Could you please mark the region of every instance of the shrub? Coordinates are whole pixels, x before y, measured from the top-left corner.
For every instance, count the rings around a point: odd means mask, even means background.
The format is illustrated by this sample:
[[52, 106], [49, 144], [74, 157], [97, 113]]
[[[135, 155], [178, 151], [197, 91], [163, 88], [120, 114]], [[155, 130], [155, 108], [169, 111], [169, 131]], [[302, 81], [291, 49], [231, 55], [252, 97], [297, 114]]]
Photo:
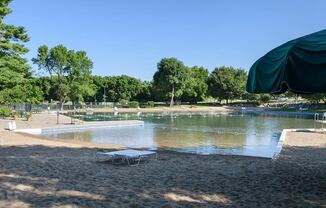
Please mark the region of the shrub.
[[153, 101], [148, 101], [147, 104], [148, 107], [153, 108], [155, 106], [155, 102]]
[[122, 99], [119, 101], [119, 105], [120, 103], [122, 107], [128, 107], [128, 100]]
[[14, 112], [13, 111], [11, 115], [14, 120], [17, 120], [19, 117], [19, 113], [15, 111]]
[[269, 102], [271, 100], [271, 96], [268, 94], [261, 94], [259, 99], [260, 101], [260, 103], [264, 104]]
[[28, 112], [26, 112], [25, 115], [26, 120], [29, 121], [31, 120], [32, 116], [32, 114]]
[[132, 101], [128, 103], [128, 107], [131, 108], [135, 108], [139, 107], [139, 102], [135, 101]]
[[9, 117], [11, 115], [11, 111], [8, 107], [2, 106], [0, 106], [0, 116], [4, 117], [2, 118]]

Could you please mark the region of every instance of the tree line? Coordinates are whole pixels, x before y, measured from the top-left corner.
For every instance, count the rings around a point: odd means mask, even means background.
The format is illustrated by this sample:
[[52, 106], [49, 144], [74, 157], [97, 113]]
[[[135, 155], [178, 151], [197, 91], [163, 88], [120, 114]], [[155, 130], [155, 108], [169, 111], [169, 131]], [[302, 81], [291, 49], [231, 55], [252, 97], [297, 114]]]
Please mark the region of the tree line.
[[44, 72], [48, 76], [40, 77], [36, 77], [32, 71], [32, 67], [28, 64], [28, 60], [23, 57], [28, 51], [25, 45], [29, 40], [29, 38], [24, 27], [20, 26], [9, 25], [4, 22], [5, 17], [13, 11], [8, 7], [10, 0], [5, 0], [0, 2], [0, 42], [0, 104], [29, 103], [37, 103], [57, 101], [62, 104], [68, 101], [73, 103], [86, 102], [101, 102], [105, 101], [118, 102], [122, 100], [143, 102], [150, 101], [169, 101], [172, 106], [175, 101], [189, 102], [194, 103], [204, 100], [206, 97], [211, 96], [220, 100], [224, 99], [228, 100], [240, 97], [245, 93], [246, 72], [241, 69], [235, 69], [231, 67], [220, 67], [216, 69], [210, 74], [206, 68], [196, 66], [192, 67], [185, 66], [181, 61], [174, 58], [163, 58], [157, 65], [157, 70], [153, 76], [153, 80], [144, 82], [132, 77], [124, 75], [118, 76], [100, 76], [92, 75], [93, 62], [90, 59], [85, 51], [76, 51], [61, 45], [50, 48], [45, 45], [40, 46], [38, 50], [37, 56], [32, 59], [33, 64], [37, 66], [40, 71]]
[[[194, 103], [205, 101], [208, 97], [220, 102], [224, 100], [227, 104], [230, 100], [242, 99], [250, 101], [266, 101], [270, 99], [270, 95], [255, 95], [246, 93], [245, 87], [248, 73], [243, 69], [223, 66], [215, 68], [211, 73], [203, 67], [197, 66], [187, 66], [181, 61], [175, 58], [163, 58], [158, 63], [152, 81], [143, 81], [126, 75], [116, 76], [98, 76], [92, 74], [93, 63], [85, 51], [76, 51], [61, 45], [50, 48], [45, 45], [40, 46], [36, 57], [31, 60], [37, 66], [39, 71], [44, 72], [47, 76], [39, 77], [35, 76], [27, 59], [23, 57], [29, 50], [25, 45], [30, 39], [24, 27], [7, 24], [4, 21], [5, 17], [12, 12], [8, 6], [11, 0], [1, 0], [0, 6], [0, 104], [7, 104], [26, 103], [37, 104], [45, 102], [58, 102], [62, 104], [69, 101], [73, 103], [88, 102], [125, 102], [132, 101], [145, 102], [152, 101], [169, 102], [171, 107], [176, 101]], [[315, 101], [323, 100], [323, 95], [306, 96]]]

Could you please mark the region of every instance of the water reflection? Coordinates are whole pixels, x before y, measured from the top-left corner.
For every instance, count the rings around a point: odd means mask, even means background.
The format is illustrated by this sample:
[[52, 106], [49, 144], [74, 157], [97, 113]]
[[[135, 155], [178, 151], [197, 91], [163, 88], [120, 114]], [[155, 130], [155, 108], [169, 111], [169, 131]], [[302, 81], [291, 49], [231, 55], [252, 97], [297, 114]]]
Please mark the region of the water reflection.
[[129, 127], [119, 127], [111, 128], [91, 129], [83, 131], [58, 133], [47, 135], [52, 137], [94, 142], [99, 143], [114, 144], [134, 148], [163, 148], [177, 150], [175, 151], [190, 152], [200, 154], [233, 154], [272, 157], [275, 151], [281, 130], [284, 128], [309, 128], [313, 126], [313, 120], [305, 119], [302, 117], [291, 117], [261, 116], [253, 114], [247, 114], [243, 112], [237, 113], [216, 113], [212, 112], [202, 113], [167, 113], [120, 113], [119, 112], [102, 114], [96, 113], [83, 118], [86, 120], [111, 120], [134, 119], [141, 119], [145, 121], [145, 126]]
[[86, 142], [92, 142], [92, 135], [90, 131], [80, 131], [76, 132], [66, 132], [63, 134], [54, 133], [50, 133], [46, 134], [47, 136], [55, 138], [59, 138], [72, 140]]

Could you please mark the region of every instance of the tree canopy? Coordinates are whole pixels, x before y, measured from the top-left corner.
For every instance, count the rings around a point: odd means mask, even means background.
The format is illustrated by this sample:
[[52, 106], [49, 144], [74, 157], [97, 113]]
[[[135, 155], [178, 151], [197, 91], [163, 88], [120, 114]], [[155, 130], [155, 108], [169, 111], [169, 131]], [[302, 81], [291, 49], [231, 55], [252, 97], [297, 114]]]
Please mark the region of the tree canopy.
[[185, 83], [184, 82], [186, 79], [186, 68], [183, 63], [175, 58], [163, 58], [157, 65], [157, 70], [153, 78], [153, 84], [156, 89], [158, 89], [157, 92], [159, 92], [162, 98], [164, 99], [170, 98], [170, 106], [173, 106], [175, 97], [179, 98], [182, 94], [182, 91]]
[[55, 91], [61, 105], [69, 99], [74, 103], [81, 101], [83, 101], [83, 97], [92, 95], [94, 92], [93, 86], [91, 80], [91, 71], [93, 64], [91, 60], [87, 56], [86, 52], [80, 51], [68, 50], [65, 46], [61, 45], [56, 46], [50, 49], [44, 45], [39, 47], [37, 57], [32, 59], [34, 64], [38, 65], [39, 69], [48, 73], [52, 79], [52, 81], [55, 85], [56, 89]]
[[236, 98], [240, 98], [246, 93], [245, 88], [247, 77], [247, 72], [242, 69], [236, 69], [232, 67], [227, 67], [223, 66], [215, 69], [210, 75], [208, 81], [208, 91], [211, 96], [220, 100], [226, 100], [227, 104], [229, 102], [228, 101]]
[[[32, 73], [26, 59], [21, 57], [29, 51], [24, 44], [28, 42], [29, 38], [24, 27], [6, 24], [4, 22], [5, 17], [13, 11], [8, 7], [10, 0], [2, 0], [0, 3], [0, 103], [9, 103], [31, 102], [31, 103], [40, 102], [38, 93], [40, 90], [37, 86], [33, 86], [33, 82], [29, 80], [32, 75]], [[31, 88], [36, 92], [30, 93]]]
[[186, 80], [185, 78], [184, 88], [182, 92], [181, 100], [187, 102], [196, 103], [203, 100], [207, 94], [207, 89], [208, 87], [207, 82], [209, 74], [208, 70], [202, 67], [194, 66], [195, 67], [187, 68], [186, 73]]
[[126, 101], [142, 99], [140, 93], [143, 93], [144, 84], [139, 80], [135, 78], [125, 75], [119, 76], [108, 76], [104, 77], [98, 76], [94, 76], [92, 77], [96, 90], [95, 96], [89, 100], [95, 101], [95, 100], [99, 101], [112, 102], [118, 102], [121, 100], [128, 100]]

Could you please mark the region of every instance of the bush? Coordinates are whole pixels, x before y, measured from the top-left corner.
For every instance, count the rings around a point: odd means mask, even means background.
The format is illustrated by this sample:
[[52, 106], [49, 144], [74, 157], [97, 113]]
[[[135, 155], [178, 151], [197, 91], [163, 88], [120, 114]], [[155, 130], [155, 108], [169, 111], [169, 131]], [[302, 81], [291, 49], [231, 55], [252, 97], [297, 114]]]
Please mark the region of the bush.
[[0, 106], [0, 116], [4, 117], [3, 118], [11, 116], [11, 111], [8, 107], [2, 106]]
[[147, 104], [148, 107], [153, 108], [155, 106], [155, 102], [153, 101], [148, 101]]
[[128, 100], [122, 99], [119, 101], [119, 104], [123, 107], [128, 107]]
[[135, 108], [139, 107], [139, 102], [135, 101], [132, 101], [128, 103], [128, 107], [131, 108]]
[[269, 102], [271, 100], [271, 96], [268, 94], [261, 94], [259, 99], [260, 103], [264, 104]]
[[13, 111], [11, 115], [14, 120], [17, 120], [19, 117], [19, 113], [15, 111], [14, 112]]
[[30, 112], [26, 112], [25, 115], [26, 121], [30, 121], [32, 117], [32, 114]]

